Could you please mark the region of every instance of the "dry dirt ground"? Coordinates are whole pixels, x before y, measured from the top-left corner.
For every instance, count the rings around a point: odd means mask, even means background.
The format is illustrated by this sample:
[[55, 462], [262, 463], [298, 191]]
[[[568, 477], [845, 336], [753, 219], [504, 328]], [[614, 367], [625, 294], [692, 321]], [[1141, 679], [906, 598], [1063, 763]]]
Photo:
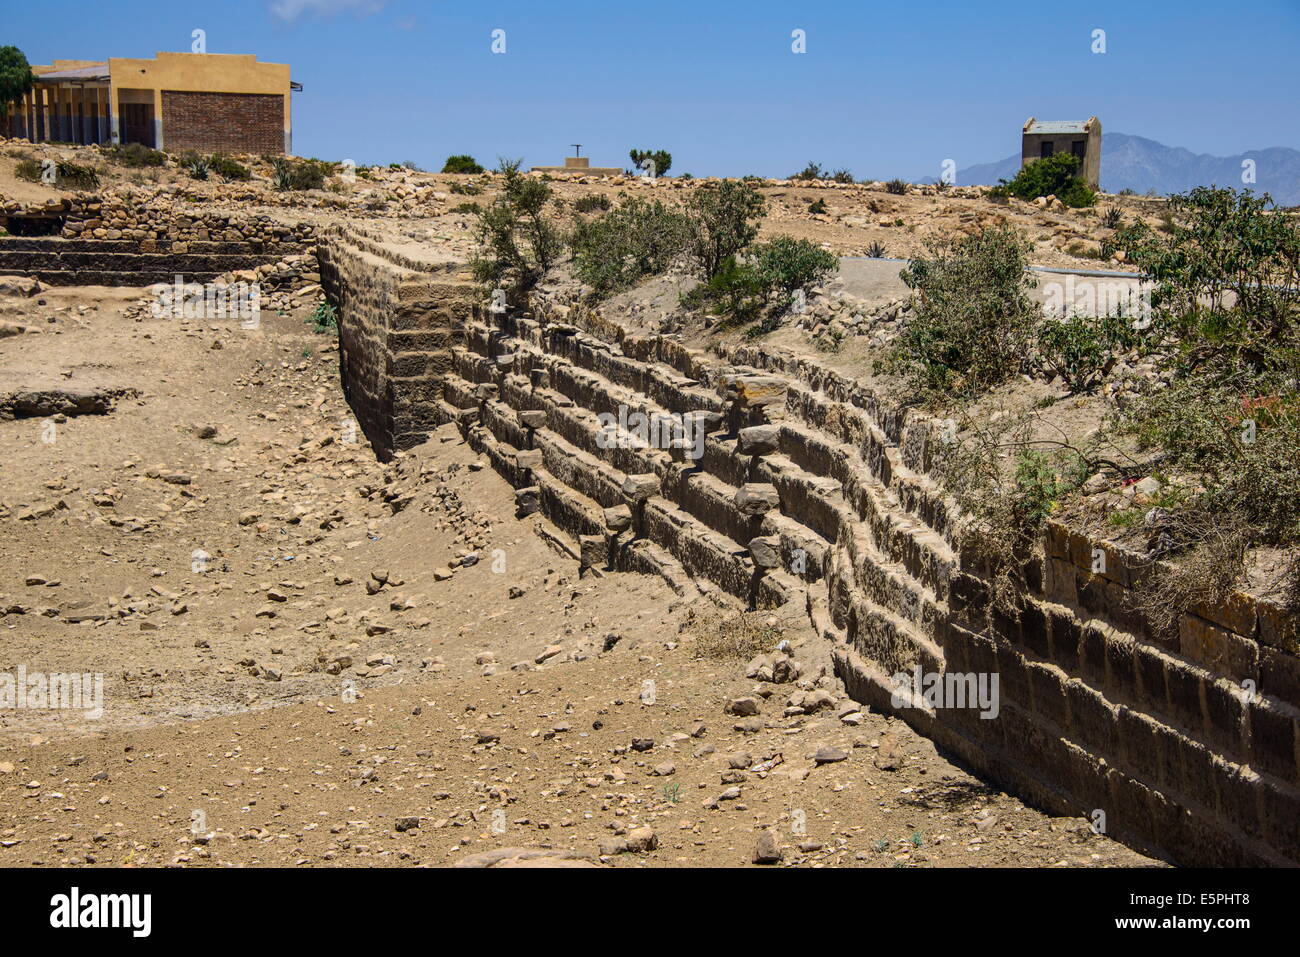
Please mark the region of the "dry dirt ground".
[[[364, 442], [353, 444], [331, 336], [312, 333], [303, 313], [264, 316], [257, 330], [232, 321], [132, 320], [123, 310], [141, 291], [67, 288], [4, 304], [5, 317], [35, 330], [0, 340], [0, 390], [129, 388], [110, 414], [24, 417], [0, 422], [0, 671], [102, 673], [103, 716], [24, 710], [0, 711], [0, 865], [446, 865], [501, 847], [551, 848], [548, 864], [567, 854], [608, 866], [750, 865], [760, 844], [775, 844], [784, 865], [884, 867], [971, 866], [1138, 866], [1156, 863], [1090, 830], [1086, 820], [1047, 817], [956, 767], [900, 722], [854, 707], [825, 668], [825, 650], [797, 621], [776, 622], [806, 665], [802, 690], [825, 689], [834, 703], [810, 715], [785, 713], [796, 684], [755, 686], [742, 660], [700, 656], [709, 621], [732, 613], [706, 592], [677, 595], [660, 579], [627, 575], [579, 578], [577, 561], [550, 542], [545, 522], [514, 519], [512, 490], [447, 427], [391, 467], [377, 464]], [[760, 714], [746, 718], [723, 712], [729, 700], [753, 696]]]

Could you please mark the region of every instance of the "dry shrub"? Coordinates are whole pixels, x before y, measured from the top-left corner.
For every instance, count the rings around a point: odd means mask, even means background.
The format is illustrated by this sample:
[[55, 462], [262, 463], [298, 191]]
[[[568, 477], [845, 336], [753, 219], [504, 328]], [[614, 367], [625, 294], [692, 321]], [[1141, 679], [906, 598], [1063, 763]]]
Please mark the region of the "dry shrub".
[[[1177, 635], [1183, 615], [1196, 605], [1222, 605], [1246, 578], [1251, 529], [1237, 516], [1193, 510], [1172, 512], [1154, 508], [1148, 515], [1148, 526], [1151, 530], [1150, 554], [1153, 560], [1146, 567], [1146, 576], [1141, 587], [1130, 593], [1129, 601], [1132, 608], [1146, 619], [1155, 634], [1163, 636]], [[1161, 561], [1161, 556], [1176, 554], [1175, 560]]]
[[749, 660], [756, 656], [773, 650], [783, 637], [779, 629], [767, 624], [767, 613], [748, 612], [727, 617], [711, 615], [694, 619], [686, 626], [693, 639], [692, 648], [695, 657], [719, 660]]

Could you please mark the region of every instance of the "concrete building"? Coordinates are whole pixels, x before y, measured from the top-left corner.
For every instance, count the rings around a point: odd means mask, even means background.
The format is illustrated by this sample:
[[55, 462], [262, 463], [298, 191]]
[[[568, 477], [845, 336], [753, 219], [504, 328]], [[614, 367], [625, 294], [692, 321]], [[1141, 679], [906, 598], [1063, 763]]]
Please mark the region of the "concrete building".
[[1049, 157], [1055, 153], [1068, 152], [1080, 158], [1079, 173], [1093, 189], [1099, 189], [1102, 134], [1101, 126], [1098, 117], [1094, 116], [1085, 121], [1039, 121], [1031, 116], [1022, 129], [1022, 167], [1035, 160]]
[[615, 176], [624, 174], [623, 168], [609, 167], [590, 167], [588, 157], [565, 157], [564, 166], [535, 166], [530, 169], [534, 172], [582, 174], [597, 176]]
[[276, 154], [292, 152], [291, 94], [302, 86], [291, 81], [289, 65], [257, 62], [256, 56], [160, 52], [154, 59], [111, 58], [106, 61], [58, 60], [47, 66], [32, 66], [36, 79], [34, 90], [11, 108], [8, 134], [33, 140], [86, 144], [109, 143], [139, 143], [158, 149], [237, 153]]

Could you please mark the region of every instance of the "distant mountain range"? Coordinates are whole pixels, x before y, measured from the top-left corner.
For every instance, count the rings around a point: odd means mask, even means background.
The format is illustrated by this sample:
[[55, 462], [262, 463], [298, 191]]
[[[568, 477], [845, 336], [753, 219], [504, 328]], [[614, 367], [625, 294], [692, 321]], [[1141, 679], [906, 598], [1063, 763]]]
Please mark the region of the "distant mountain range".
[[[1160, 194], [1183, 192], [1196, 186], [1213, 185], [1251, 188], [1256, 194], [1269, 193], [1278, 204], [1286, 206], [1300, 205], [1300, 150], [1283, 147], [1275, 147], [1222, 157], [1194, 153], [1186, 149], [1168, 146], [1142, 137], [1119, 133], [1103, 133], [1101, 164], [1101, 186], [1104, 192], [1117, 193], [1127, 188], [1143, 194], [1153, 189]], [[999, 162], [976, 165], [957, 171], [957, 185], [996, 185], [1000, 179], [1012, 179], [1021, 164], [1018, 153]], [[1243, 160], [1255, 161], [1255, 183], [1242, 183]]]

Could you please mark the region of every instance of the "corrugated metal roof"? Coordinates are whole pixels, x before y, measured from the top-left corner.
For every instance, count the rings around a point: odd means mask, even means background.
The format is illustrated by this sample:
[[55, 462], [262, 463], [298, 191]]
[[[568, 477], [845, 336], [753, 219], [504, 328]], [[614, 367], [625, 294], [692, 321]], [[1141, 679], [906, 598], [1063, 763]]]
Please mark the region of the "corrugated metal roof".
[[1058, 134], [1086, 133], [1087, 121], [1040, 121], [1034, 120], [1024, 132], [1031, 133]]
[[48, 72], [41, 74], [37, 74], [35, 78], [37, 82], [59, 82], [109, 80], [109, 70], [107, 62], [86, 67]]

